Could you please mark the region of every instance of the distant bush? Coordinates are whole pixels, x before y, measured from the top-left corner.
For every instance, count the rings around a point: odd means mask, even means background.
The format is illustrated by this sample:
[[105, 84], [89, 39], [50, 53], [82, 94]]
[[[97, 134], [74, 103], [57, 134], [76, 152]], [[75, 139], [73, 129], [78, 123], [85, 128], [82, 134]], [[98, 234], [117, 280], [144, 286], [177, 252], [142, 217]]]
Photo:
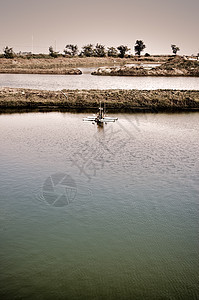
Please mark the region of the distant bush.
[[94, 56], [94, 52], [93, 45], [91, 44], [89, 44], [82, 47], [83, 51], [80, 53], [80, 57], [81, 56], [91, 57]]
[[66, 56], [70, 56], [73, 57], [77, 55], [78, 53], [78, 46], [76, 45], [69, 44], [65, 46], [64, 52]]
[[143, 41], [141, 40], [137, 40], [134, 48], [135, 52], [136, 55], [140, 56], [142, 51], [146, 48], [146, 47]]
[[99, 57], [105, 57], [106, 55], [105, 46], [97, 43], [94, 50], [94, 56]]
[[127, 46], [121, 45], [117, 47], [118, 51], [120, 52], [119, 56], [120, 58], [124, 58], [126, 52], [130, 50]]
[[171, 47], [174, 55], [176, 55], [179, 50], [180, 52], [180, 48], [175, 45], [172, 44]]
[[14, 53], [13, 48], [9, 48], [7, 45], [4, 49], [4, 57], [8, 59], [10, 59], [14, 58], [15, 54]]
[[118, 52], [116, 48], [112, 47], [108, 47], [108, 54], [107, 52], [109, 58], [110, 57], [117, 57], [118, 56]]
[[52, 58], [57, 58], [58, 56], [58, 52], [56, 52], [54, 51], [52, 46], [50, 46], [49, 49], [49, 56], [54, 57]]

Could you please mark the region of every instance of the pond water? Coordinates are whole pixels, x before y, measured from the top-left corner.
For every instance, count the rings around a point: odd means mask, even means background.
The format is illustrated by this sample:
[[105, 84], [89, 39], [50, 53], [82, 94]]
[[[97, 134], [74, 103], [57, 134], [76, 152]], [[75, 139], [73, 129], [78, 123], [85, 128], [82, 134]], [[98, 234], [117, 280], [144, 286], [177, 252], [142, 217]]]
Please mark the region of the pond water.
[[27, 88], [34, 89], [51, 90], [74, 89], [137, 89], [141, 90], [168, 89], [191, 90], [199, 90], [199, 77], [150, 77], [152, 76], [144, 77], [132, 77], [110, 76], [97, 76], [91, 75], [91, 72], [97, 68], [82, 68], [83, 74], [81, 75], [49, 75], [27, 74], [0, 74], [0, 87]]
[[90, 123], [83, 123], [82, 119], [87, 114], [78, 114], [53, 112], [48, 113], [0, 114], [0, 154], [1, 246], [0, 253], [1, 257], [0, 292], [1, 299], [188, 299], [198, 299], [199, 293], [198, 249], [199, 149], [198, 113], [166, 114], [119, 114], [117, 122], [99, 127]]

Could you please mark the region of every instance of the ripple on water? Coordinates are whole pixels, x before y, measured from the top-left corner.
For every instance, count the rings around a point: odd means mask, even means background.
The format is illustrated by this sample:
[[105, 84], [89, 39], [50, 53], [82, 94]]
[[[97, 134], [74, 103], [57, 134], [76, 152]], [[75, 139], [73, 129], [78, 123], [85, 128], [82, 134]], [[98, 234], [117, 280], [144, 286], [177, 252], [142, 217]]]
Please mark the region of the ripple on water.
[[[0, 158], [1, 170], [0, 174], [2, 223], [1, 232], [2, 247], [0, 251], [2, 268], [0, 293], [8, 299], [19, 298], [37, 298], [39, 294], [42, 299], [56, 298], [65, 299], [66, 295], [71, 299], [77, 299], [81, 296], [86, 299], [99, 298], [116, 299], [119, 294], [125, 299], [197, 299], [198, 291], [198, 177], [198, 151], [199, 147], [198, 120], [199, 113], [185, 114], [158, 114], [118, 115], [119, 121], [99, 129], [95, 125], [82, 123], [83, 114], [57, 113], [31, 113], [26, 114], [0, 115]], [[53, 174], [70, 174], [76, 184], [77, 190], [76, 198], [70, 204], [60, 207], [55, 207], [46, 201], [42, 189], [47, 179]], [[57, 193], [64, 190], [56, 187]], [[90, 174], [89, 179], [84, 173]]]

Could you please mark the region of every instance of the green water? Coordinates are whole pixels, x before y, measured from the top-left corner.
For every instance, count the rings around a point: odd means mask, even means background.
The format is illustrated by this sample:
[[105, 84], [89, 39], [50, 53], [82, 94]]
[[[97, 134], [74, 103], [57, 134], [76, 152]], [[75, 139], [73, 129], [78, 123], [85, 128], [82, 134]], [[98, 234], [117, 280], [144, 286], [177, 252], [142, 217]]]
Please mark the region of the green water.
[[199, 158], [199, 113], [181, 114], [157, 114], [117, 115], [119, 119], [116, 123], [108, 124], [102, 128], [81, 121], [85, 114], [56, 113], [31, 113], [27, 114], [0, 115], [0, 167], [1, 247], [0, 251], [1, 261], [0, 299], [199, 299], [198, 280], [199, 276], [198, 242]]

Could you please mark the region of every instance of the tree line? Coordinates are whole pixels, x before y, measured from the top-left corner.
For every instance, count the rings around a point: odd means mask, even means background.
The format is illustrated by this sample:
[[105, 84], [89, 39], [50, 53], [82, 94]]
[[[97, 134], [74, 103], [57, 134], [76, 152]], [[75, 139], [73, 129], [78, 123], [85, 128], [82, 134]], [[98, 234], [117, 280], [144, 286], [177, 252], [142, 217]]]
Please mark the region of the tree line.
[[[98, 43], [94, 46], [93, 44], [88, 44], [82, 47], [82, 49], [79, 53], [78, 47], [79, 46], [70, 44], [66, 45], [63, 51], [65, 56], [73, 57], [79, 55], [77, 56], [83, 57], [81, 56], [90, 57], [107, 57], [105, 56], [112, 57], [117, 57], [124, 58], [127, 53], [130, 49], [125, 45], [121, 45], [115, 48], [116, 47], [109, 47], [107, 48], [103, 45]], [[137, 40], [134, 48], [135, 52], [136, 55], [140, 56], [142, 51], [146, 48], [143, 41], [141, 40]], [[50, 46], [49, 49], [49, 55], [52, 57], [57, 57], [59, 54], [59, 52], [54, 51], [52, 46]]]
[[[77, 45], [70, 44], [66, 45], [63, 51], [65, 57], [73, 57], [77, 56], [84, 57], [118, 57], [122, 58], [126, 57], [129, 50], [132, 50], [125, 45], [121, 45], [115, 48], [116, 47], [109, 47], [107, 48], [103, 45], [98, 43], [94, 46], [93, 44], [88, 44], [82, 47], [82, 49], [80, 52]], [[140, 56], [143, 51], [146, 47], [146, 46], [142, 40], [136, 40], [134, 48], [135, 54], [136, 55]], [[3, 57], [8, 58], [14, 58], [15, 54], [13, 50], [14, 49], [7, 46], [4, 49]], [[59, 56], [59, 52], [55, 51], [51, 45], [49, 48], [49, 56], [55, 58]], [[171, 47], [173, 53], [175, 56], [180, 49], [180, 48], [175, 45], [172, 44]], [[145, 52], [145, 56], [150, 56], [150, 54], [146, 53]]]

